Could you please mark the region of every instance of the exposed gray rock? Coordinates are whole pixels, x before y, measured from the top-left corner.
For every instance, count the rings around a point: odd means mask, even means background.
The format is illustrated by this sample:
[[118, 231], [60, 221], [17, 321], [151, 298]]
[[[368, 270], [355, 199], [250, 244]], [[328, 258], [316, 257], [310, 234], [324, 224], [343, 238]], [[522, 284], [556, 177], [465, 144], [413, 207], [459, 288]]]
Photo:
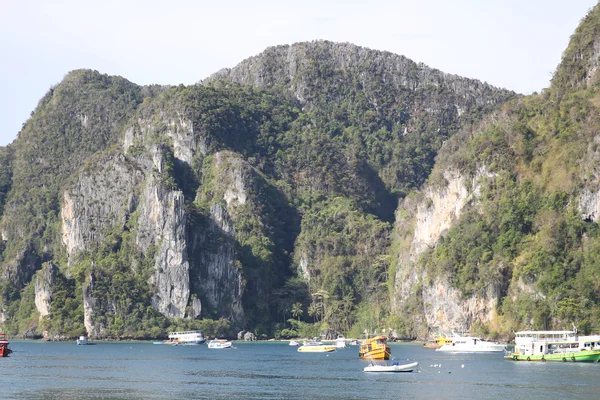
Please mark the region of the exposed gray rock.
[[[373, 106], [377, 109], [378, 93], [378, 84], [385, 83], [388, 93], [398, 95], [398, 100], [402, 100], [406, 89], [414, 93], [413, 106], [408, 108], [422, 108], [422, 102], [428, 102], [427, 112], [442, 113], [451, 108], [460, 117], [464, 111], [474, 106], [478, 107], [491, 104], [501, 104], [514, 95], [513, 92], [498, 89], [486, 83], [449, 74], [428, 67], [421, 63], [416, 63], [404, 56], [370, 49], [347, 43], [337, 43], [319, 40], [311, 42], [304, 42], [267, 48], [263, 53], [245, 60], [233, 68], [222, 69], [205, 80], [203, 84], [224, 80], [250, 85], [260, 88], [282, 87], [288, 89], [300, 102], [313, 106], [317, 95], [323, 88], [315, 86], [314, 77], [306, 73], [310, 68], [310, 63], [316, 60], [322, 63], [335, 78], [328, 81], [331, 86], [342, 85], [352, 77], [358, 78], [361, 88]], [[421, 99], [418, 90], [429, 87], [436, 87], [445, 94], [436, 98]], [[331, 101], [341, 100], [332, 97]]]
[[50, 314], [51, 308], [52, 294], [51, 287], [54, 283], [55, 275], [58, 271], [58, 267], [52, 263], [48, 262], [43, 264], [42, 269], [38, 271], [35, 277], [35, 305], [40, 315], [40, 319]]
[[120, 154], [108, 154], [97, 158], [93, 164], [90, 162], [74, 179], [73, 184], [64, 191], [61, 212], [62, 240], [68, 255], [69, 265], [71, 266], [76, 255], [80, 252], [98, 245], [116, 224], [122, 229], [128, 217], [135, 210], [137, 199], [134, 189], [144, 180], [144, 174], [135, 162]]
[[396, 240], [401, 250], [398, 257], [392, 297], [392, 309], [396, 312], [402, 314], [402, 308], [405, 303], [415, 299], [415, 287], [422, 287], [421, 301], [424, 306], [423, 313], [426, 325], [432, 330], [459, 331], [468, 331], [474, 322], [487, 323], [492, 319], [499, 294], [492, 285], [485, 293], [481, 293], [465, 301], [457, 290], [451, 286], [447, 279], [439, 277], [428, 277], [426, 272], [415, 266], [425, 250], [435, 247], [438, 241], [458, 220], [465, 207], [469, 203], [476, 204], [479, 197], [482, 182], [493, 176], [482, 166], [473, 177], [464, 176], [459, 170], [447, 170], [443, 172], [444, 185], [429, 184], [416, 195], [406, 198], [399, 207], [396, 224]]
[[92, 294], [96, 278], [93, 273], [88, 276], [87, 283], [83, 286], [83, 300], [84, 320], [84, 324], [88, 336], [93, 337], [103, 337], [106, 329], [105, 325], [94, 317], [96, 312], [115, 311], [109, 309], [99, 310], [97, 306], [97, 301]]
[[255, 341], [256, 339], [256, 337], [254, 333], [250, 332], [246, 332], [243, 337], [244, 339], [244, 341]]

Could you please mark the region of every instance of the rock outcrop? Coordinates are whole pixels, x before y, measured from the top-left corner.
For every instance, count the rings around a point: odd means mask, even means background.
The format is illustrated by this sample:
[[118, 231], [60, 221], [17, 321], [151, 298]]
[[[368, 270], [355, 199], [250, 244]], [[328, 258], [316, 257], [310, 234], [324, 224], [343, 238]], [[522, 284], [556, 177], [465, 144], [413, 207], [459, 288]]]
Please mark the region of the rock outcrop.
[[138, 199], [133, 189], [139, 186], [145, 178], [145, 174], [137, 163], [121, 154], [108, 154], [97, 157], [94, 161], [90, 161], [76, 177], [72, 185], [63, 192], [63, 198], [61, 210], [62, 242], [66, 249], [70, 266], [72, 265], [77, 254], [84, 250], [97, 246], [113, 228], [122, 230], [128, 218], [137, 206]]
[[[473, 177], [469, 177], [454, 169], [445, 170], [442, 174], [445, 183], [427, 185], [420, 193], [404, 200], [398, 210], [395, 230], [397, 242], [401, 250], [397, 260], [392, 301], [392, 309], [401, 315], [406, 302], [414, 302], [416, 296], [423, 309], [424, 322], [430, 329], [467, 331], [473, 322], [489, 322], [493, 316], [494, 308], [498, 295], [492, 290], [466, 300], [461, 295], [459, 291], [452, 287], [447, 278], [438, 276], [432, 277], [427, 276], [427, 272], [418, 267], [419, 258], [426, 250], [434, 248], [439, 240], [459, 219], [467, 204], [477, 203], [482, 182], [491, 176], [483, 166]], [[420, 288], [419, 294], [415, 292], [415, 288]]]
[[36, 273], [35, 280], [35, 304], [40, 316], [40, 319], [50, 314], [52, 297], [52, 286], [54, 282], [56, 273], [58, 272], [58, 267], [49, 261], [43, 265], [41, 270]]

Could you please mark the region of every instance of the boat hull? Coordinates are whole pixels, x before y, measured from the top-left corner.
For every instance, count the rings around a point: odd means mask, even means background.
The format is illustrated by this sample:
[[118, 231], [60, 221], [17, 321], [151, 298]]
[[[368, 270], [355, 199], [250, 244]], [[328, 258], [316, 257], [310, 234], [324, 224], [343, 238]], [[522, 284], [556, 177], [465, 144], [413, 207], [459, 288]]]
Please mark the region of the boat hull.
[[233, 348], [232, 343], [231, 341], [219, 340], [214, 340], [209, 342], [208, 347], [210, 349], [228, 349]]
[[572, 362], [598, 362], [600, 359], [600, 350], [584, 350], [584, 351], [560, 353], [537, 355], [529, 355], [512, 353], [504, 358], [517, 361], [535, 361], [542, 362], [549, 361]]
[[333, 345], [325, 345], [321, 346], [302, 346], [297, 349], [298, 352], [332, 352], [336, 350], [336, 347]]
[[2, 333], [0, 333], [0, 357], [6, 357], [10, 354], [13, 352], [8, 347], [9, 343], [7, 339], [6, 334]]
[[411, 372], [418, 366], [418, 362], [402, 365], [394, 365], [390, 366], [386, 365], [370, 365], [364, 368], [363, 371], [366, 372]]
[[366, 359], [383, 360], [389, 360], [390, 356], [390, 354], [389, 347], [385, 346], [387, 347], [378, 348], [363, 352], [359, 352], [359, 357], [362, 358]]
[[8, 345], [0, 345], [0, 357], [6, 357], [10, 354], [12, 353], [12, 349], [11, 351], [7, 346]]

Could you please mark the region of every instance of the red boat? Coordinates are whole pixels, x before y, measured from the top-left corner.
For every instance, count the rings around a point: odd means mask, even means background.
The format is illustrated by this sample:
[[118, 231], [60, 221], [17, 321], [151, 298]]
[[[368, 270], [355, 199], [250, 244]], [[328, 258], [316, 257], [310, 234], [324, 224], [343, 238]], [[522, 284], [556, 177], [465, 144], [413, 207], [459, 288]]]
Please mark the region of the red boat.
[[8, 348], [9, 343], [6, 338], [6, 334], [2, 333], [0, 333], [0, 357], [5, 357], [9, 355], [13, 351]]

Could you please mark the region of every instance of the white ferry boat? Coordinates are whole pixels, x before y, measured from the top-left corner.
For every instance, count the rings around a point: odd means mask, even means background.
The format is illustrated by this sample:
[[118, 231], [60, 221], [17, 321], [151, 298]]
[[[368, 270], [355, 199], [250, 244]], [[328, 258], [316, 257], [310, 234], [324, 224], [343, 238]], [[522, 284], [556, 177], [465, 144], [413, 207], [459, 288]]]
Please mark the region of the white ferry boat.
[[498, 352], [504, 352], [506, 348], [505, 344], [496, 343], [483, 340], [477, 337], [469, 336], [460, 336], [455, 334], [451, 337], [453, 342], [446, 343], [435, 351], [454, 353], [475, 353]]
[[578, 336], [576, 329], [572, 331], [521, 331], [515, 333], [515, 348], [513, 352], [506, 355], [506, 358], [518, 361], [548, 361], [597, 362], [600, 358], [600, 335], [586, 336]]
[[201, 331], [197, 330], [193, 331], [169, 332], [168, 336], [169, 340], [167, 343], [171, 344], [180, 345], [197, 345], [205, 343], [206, 340], [203, 335]]

